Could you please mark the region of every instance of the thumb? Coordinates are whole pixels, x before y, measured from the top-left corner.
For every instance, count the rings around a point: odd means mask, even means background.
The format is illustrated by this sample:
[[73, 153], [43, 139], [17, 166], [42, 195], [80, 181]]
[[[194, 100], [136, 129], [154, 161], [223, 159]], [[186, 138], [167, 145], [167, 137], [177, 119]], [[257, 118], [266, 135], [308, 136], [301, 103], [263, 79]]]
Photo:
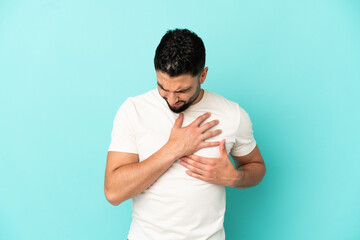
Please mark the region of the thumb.
[[183, 113], [180, 113], [174, 124], [174, 127], [179, 128], [183, 127], [182, 126], [183, 120]]
[[219, 148], [221, 157], [223, 155], [228, 155], [226, 150], [225, 143], [226, 143], [226, 139], [223, 139], [220, 143]]

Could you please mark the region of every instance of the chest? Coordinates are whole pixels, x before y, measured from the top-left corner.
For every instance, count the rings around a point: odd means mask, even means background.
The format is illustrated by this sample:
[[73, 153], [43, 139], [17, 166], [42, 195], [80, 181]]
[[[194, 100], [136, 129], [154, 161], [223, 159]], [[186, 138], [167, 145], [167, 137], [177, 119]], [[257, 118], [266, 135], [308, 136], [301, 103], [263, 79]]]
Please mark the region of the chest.
[[[150, 156], [157, 151], [163, 146], [165, 145], [169, 138], [171, 130], [178, 116], [179, 115], [163, 109], [149, 107], [145, 109], [149, 112], [145, 114], [140, 114], [136, 120], [135, 127], [136, 125], [136, 142], [140, 161], [142, 161]], [[229, 117], [220, 111], [212, 111], [211, 117], [205, 120], [202, 124], [217, 119], [221, 122], [210, 130], [220, 129], [223, 130], [221, 134], [208, 139], [205, 141], [220, 141], [225, 138], [226, 140], [226, 147], [228, 154], [235, 143], [236, 123]], [[182, 126], [185, 127], [192, 123], [195, 119], [206, 112], [205, 110], [196, 110], [198, 111], [184, 112], [184, 118]], [[219, 157], [220, 155], [218, 147], [210, 147], [201, 149], [193, 154], [207, 157]]]

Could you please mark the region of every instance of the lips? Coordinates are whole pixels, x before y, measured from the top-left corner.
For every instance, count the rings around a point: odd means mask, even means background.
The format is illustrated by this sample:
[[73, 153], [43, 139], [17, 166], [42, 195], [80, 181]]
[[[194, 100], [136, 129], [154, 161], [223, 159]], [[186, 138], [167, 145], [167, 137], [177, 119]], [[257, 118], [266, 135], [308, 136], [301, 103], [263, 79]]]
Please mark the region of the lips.
[[182, 105], [182, 102], [178, 103], [170, 106], [174, 107], [178, 107]]
[[178, 107], [182, 104], [174, 104], [176, 105], [172, 105], [172, 107]]

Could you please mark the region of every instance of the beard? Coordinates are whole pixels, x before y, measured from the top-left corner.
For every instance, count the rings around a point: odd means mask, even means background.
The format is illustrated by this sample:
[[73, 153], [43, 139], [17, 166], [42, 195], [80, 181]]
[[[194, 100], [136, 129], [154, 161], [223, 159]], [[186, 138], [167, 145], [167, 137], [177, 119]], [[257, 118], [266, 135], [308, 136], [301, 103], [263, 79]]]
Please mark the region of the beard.
[[184, 104], [182, 106], [178, 107], [174, 107], [170, 106], [167, 100], [165, 99], [167, 104], [171, 111], [175, 113], [179, 113], [184, 111], [193, 104], [193, 103], [199, 96], [201, 92], [200, 83], [199, 83], [196, 90], [195, 94], [190, 98], [188, 102], [183, 101], [179, 101], [176, 103], [180, 103], [183, 102]]

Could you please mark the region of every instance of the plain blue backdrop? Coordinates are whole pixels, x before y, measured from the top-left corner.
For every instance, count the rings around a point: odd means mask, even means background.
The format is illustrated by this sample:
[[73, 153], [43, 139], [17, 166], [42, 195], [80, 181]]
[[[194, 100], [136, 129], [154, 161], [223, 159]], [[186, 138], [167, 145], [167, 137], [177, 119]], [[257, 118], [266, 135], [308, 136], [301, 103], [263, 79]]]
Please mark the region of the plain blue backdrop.
[[359, 145], [360, 35], [360, 1], [309, 0], [295, 1], [280, 0], [264, 1], [190, 1], [40, 0], [0, 0], [0, 193], [0, 239], [8, 240], [113, 239], [125, 239], [131, 222], [131, 199], [116, 207], [107, 202], [103, 193], [106, 158], [113, 121], [117, 109], [127, 97], [141, 94], [156, 87], [156, 80], [153, 62], [155, 48], [168, 29], [187, 28], [196, 32], [204, 41], [207, 52], [208, 77], [203, 87], [236, 102], [248, 112], [253, 123], [254, 134], [267, 166], [267, 173], [261, 185], [245, 190], [227, 188], [227, 209], [225, 219], [225, 232], [228, 240], [301, 240], [308, 239], [353, 240], [360, 239], [360, 178]]

